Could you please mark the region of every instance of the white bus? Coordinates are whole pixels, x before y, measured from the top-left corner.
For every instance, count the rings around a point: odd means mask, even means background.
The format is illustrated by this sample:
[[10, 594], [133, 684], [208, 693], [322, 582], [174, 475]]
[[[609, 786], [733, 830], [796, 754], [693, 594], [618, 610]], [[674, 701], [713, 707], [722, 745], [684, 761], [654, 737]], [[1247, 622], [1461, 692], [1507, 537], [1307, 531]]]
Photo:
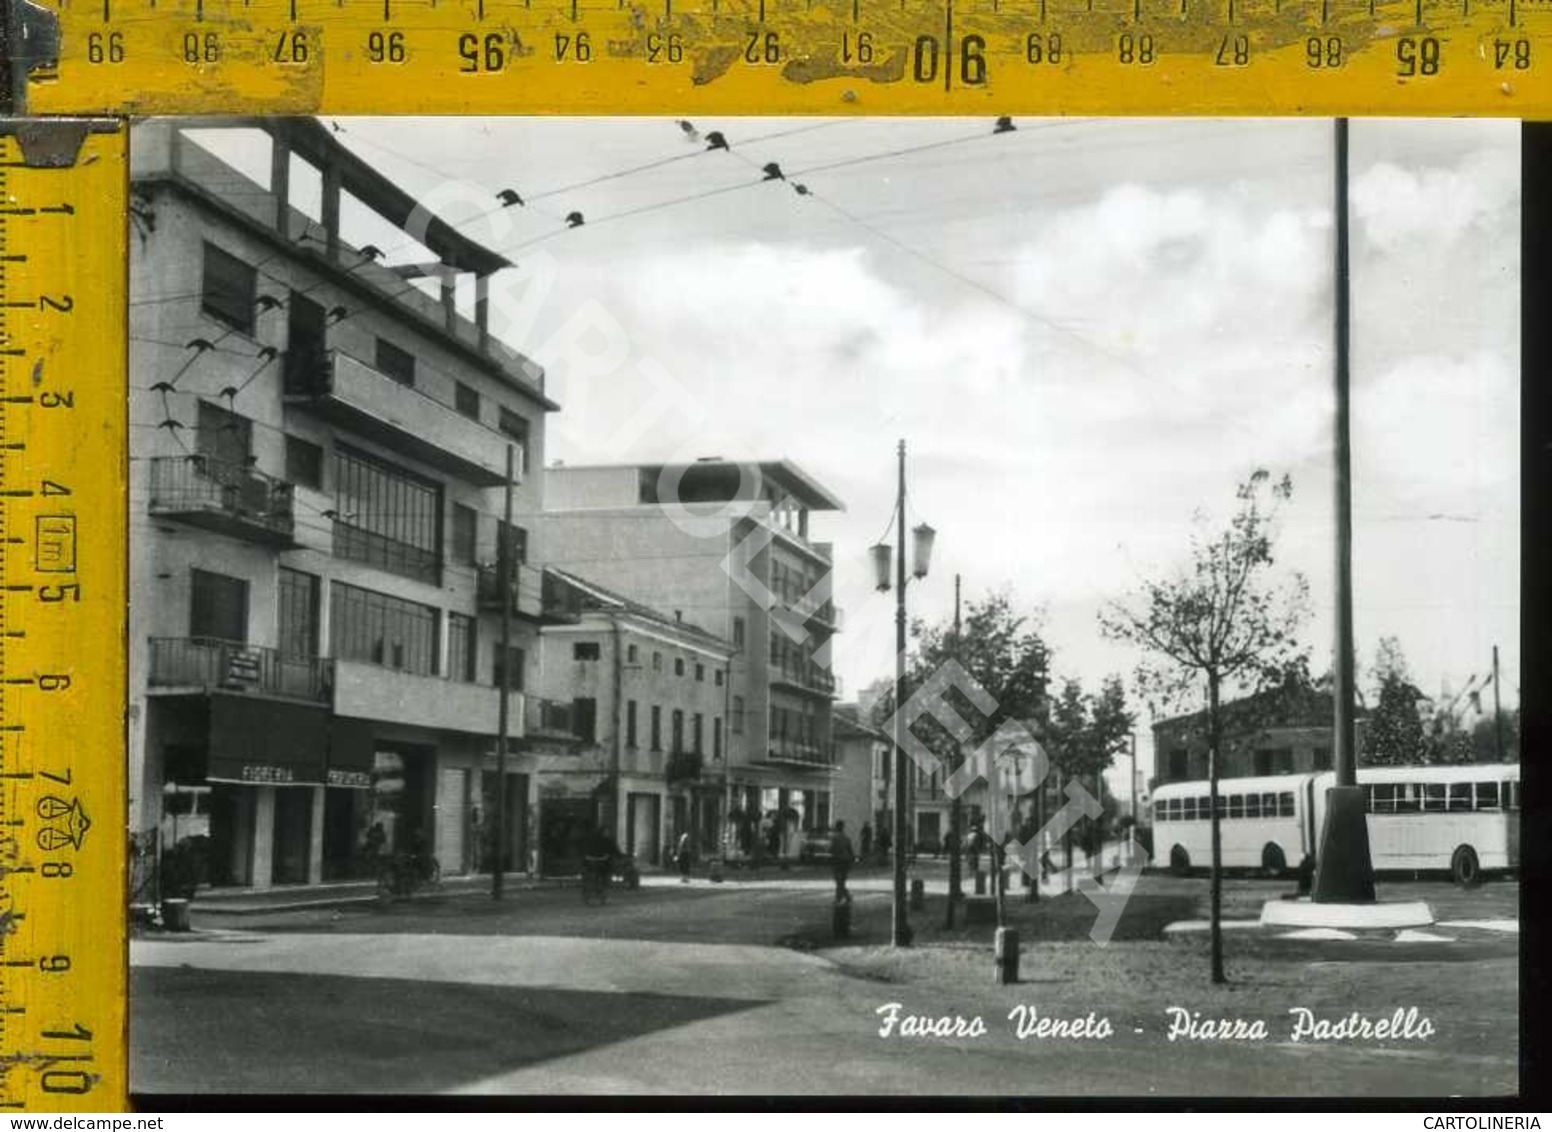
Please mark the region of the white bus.
[[[1458, 883], [1472, 883], [1485, 871], [1515, 870], [1519, 862], [1520, 773], [1518, 764], [1460, 764], [1456, 765], [1360, 768], [1357, 778], [1366, 798], [1371, 859], [1376, 870], [1448, 870]], [[1336, 780], [1332, 772], [1219, 780], [1219, 804], [1223, 867], [1279, 873], [1316, 851], [1325, 813], [1325, 795]], [[1210, 865], [1210, 805], [1207, 781], [1162, 784], [1153, 791], [1155, 860], [1181, 874]]]

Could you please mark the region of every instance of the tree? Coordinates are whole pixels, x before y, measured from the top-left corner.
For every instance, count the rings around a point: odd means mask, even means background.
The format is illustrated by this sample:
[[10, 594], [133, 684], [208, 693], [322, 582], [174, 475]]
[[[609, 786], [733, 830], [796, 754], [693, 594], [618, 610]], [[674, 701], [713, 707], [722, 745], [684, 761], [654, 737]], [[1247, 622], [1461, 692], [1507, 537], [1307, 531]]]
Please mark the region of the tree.
[[[1257, 470], [1237, 488], [1238, 507], [1225, 529], [1209, 537], [1200, 514], [1186, 563], [1159, 580], [1145, 581], [1132, 603], [1111, 603], [1100, 615], [1101, 630], [1109, 637], [1139, 645], [1151, 658], [1138, 665], [1137, 684], [1149, 703], [1179, 703], [1204, 687], [1207, 695], [1210, 793], [1217, 798], [1223, 731], [1222, 694], [1235, 687], [1258, 688], [1283, 679], [1300, 654], [1296, 634], [1308, 615], [1308, 584], [1296, 573], [1281, 585], [1271, 577], [1276, 516], [1293, 491], [1288, 476], [1273, 485], [1266, 470]], [[1222, 949], [1221, 906], [1222, 877], [1220, 811], [1216, 804], [1211, 818], [1211, 980], [1225, 983]]]
[[[1133, 729], [1134, 715], [1127, 709], [1124, 685], [1119, 675], [1105, 677], [1098, 695], [1085, 695], [1078, 680], [1064, 680], [1062, 691], [1051, 706], [1050, 715], [1046, 723], [1047, 747], [1053, 762], [1066, 778], [1075, 778], [1093, 791], [1103, 805], [1105, 790], [1102, 776]], [[1101, 846], [1105, 818], [1089, 822], [1082, 840], [1092, 854]], [[1063, 839], [1068, 848], [1068, 866], [1070, 866], [1070, 836]]]
[[1423, 722], [1418, 709], [1418, 702], [1425, 698], [1411, 681], [1399, 642], [1394, 636], [1381, 639], [1377, 650], [1374, 672], [1378, 682], [1376, 706], [1363, 733], [1360, 756], [1365, 766], [1416, 764], [1423, 759], [1425, 746]]
[[[956, 639], [952, 621], [930, 626], [918, 621], [912, 627], [918, 643], [907, 664], [905, 698], [949, 661], [957, 661], [996, 703], [990, 714], [983, 714], [956, 686], [947, 688], [942, 697], [972, 729], [963, 743], [931, 716], [909, 722], [913, 734], [937, 757], [944, 779], [968, 752], [991, 738], [1006, 721], [1026, 722], [1044, 717], [1050, 652], [1028, 616], [1016, 612], [1007, 593], [994, 593], [979, 601], [966, 602], [961, 631]], [[873, 712], [874, 724], [885, 728], [896, 710], [893, 686], [883, 689]], [[949, 915], [958, 892], [957, 856], [951, 858]], [[960, 826], [960, 803], [956, 797], [951, 822], [956, 839], [966, 834]]]

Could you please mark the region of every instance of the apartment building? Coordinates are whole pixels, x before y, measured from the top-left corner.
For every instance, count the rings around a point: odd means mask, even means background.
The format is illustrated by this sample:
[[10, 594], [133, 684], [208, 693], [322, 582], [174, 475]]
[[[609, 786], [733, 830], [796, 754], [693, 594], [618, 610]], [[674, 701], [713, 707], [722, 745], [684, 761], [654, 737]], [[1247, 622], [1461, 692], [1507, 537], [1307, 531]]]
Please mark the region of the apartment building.
[[830, 710], [837, 686], [828, 659], [841, 618], [831, 599], [831, 546], [811, 539], [811, 514], [842, 509], [839, 499], [790, 460], [737, 461], [714, 458], [681, 465], [636, 464], [554, 467], [547, 469], [543, 534], [550, 562], [729, 642], [733, 650], [728, 729], [729, 828], [723, 850], [731, 857], [795, 855], [804, 830], [829, 825], [834, 764]]
[[[1326, 770], [1332, 766], [1334, 708], [1331, 693], [1311, 688], [1279, 688], [1223, 703], [1224, 730], [1219, 775], [1223, 778], [1275, 775]], [[1209, 771], [1208, 713], [1204, 710], [1153, 723], [1157, 769], [1149, 788], [1163, 783], [1207, 779]], [[1368, 723], [1367, 712], [1360, 707], [1355, 723], [1359, 739]]]
[[571, 726], [579, 742], [576, 751], [541, 760], [539, 811], [541, 853], [547, 873], [576, 873], [585, 837], [597, 826], [611, 831], [617, 843], [644, 865], [664, 864], [664, 847], [676, 845], [681, 832], [690, 831], [698, 856], [719, 848], [728, 805], [728, 715], [733, 696], [732, 645], [694, 624], [557, 569], [555, 574], [578, 596], [580, 615], [575, 624], [545, 627], [540, 634], [540, 686], [570, 696]]
[[[527, 726], [554, 716], [524, 688], [541, 625], [576, 618], [566, 587], [533, 564], [532, 520], [515, 523], [507, 537], [516, 565], [512, 651], [500, 653], [497, 615], [503, 597], [494, 575], [509, 446], [514, 455], [516, 513], [540, 513], [546, 398], [542, 370], [490, 337], [483, 281], [509, 261], [437, 222], [415, 242], [405, 230], [415, 202], [312, 119], [150, 121], [137, 127], [132, 149], [129, 781], [133, 832], [208, 833], [213, 883], [261, 886], [348, 878], [361, 872], [369, 837], [391, 848], [432, 847], [450, 874], [492, 864], [525, 869], [535, 852], [536, 760], [572, 744], [569, 730]], [[502, 669], [510, 670], [509, 727], [515, 750], [504, 785], [494, 780]], [[505, 789], [511, 821], [505, 846], [488, 843], [497, 791]], [[461, 311], [457, 290], [471, 281], [477, 302]]]

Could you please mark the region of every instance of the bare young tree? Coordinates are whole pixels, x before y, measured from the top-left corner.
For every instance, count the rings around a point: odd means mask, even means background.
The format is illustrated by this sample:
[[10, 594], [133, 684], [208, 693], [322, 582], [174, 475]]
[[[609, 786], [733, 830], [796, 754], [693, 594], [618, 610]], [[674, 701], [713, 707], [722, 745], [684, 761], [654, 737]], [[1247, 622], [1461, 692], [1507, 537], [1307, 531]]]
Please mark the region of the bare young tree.
[[[1162, 579], [1145, 582], [1131, 601], [1111, 604], [1099, 615], [1103, 634], [1138, 645], [1151, 656], [1137, 668], [1137, 683], [1145, 701], [1177, 704], [1205, 689], [1207, 698], [1210, 794], [1217, 800], [1223, 732], [1222, 699], [1225, 690], [1252, 690], [1281, 677], [1298, 654], [1297, 632], [1309, 614], [1307, 582], [1297, 572], [1280, 584], [1272, 575], [1275, 521], [1278, 510], [1292, 495], [1288, 476], [1273, 484], [1267, 471], [1259, 469], [1237, 488], [1238, 508], [1225, 529], [1209, 537], [1200, 514], [1186, 563]], [[1220, 831], [1221, 805], [1215, 802], [1211, 818], [1211, 976], [1213, 983], [1224, 983], [1221, 919], [1222, 868]]]

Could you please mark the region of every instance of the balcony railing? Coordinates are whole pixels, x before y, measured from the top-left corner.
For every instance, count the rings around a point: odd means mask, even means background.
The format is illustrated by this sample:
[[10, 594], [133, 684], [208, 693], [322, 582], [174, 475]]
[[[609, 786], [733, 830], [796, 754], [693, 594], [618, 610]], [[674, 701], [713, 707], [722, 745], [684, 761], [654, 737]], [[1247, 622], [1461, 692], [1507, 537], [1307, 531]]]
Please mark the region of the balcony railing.
[[688, 751], [678, 751], [669, 753], [665, 761], [665, 777], [668, 783], [690, 781], [700, 778], [704, 767], [704, 754]]
[[[580, 618], [582, 607], [580, 593], [557, 577], [537, 566], [524, 563], [517, 565], [512, 611], [514, 615], [543, 624], [575, 624]], [[495, 564], [481, 564], [477, 571], [477, 592], [480, 609], [499, 611], [502, 605], [499, 572]]]
[[245, 465], [231, 463], [200, 454], [152, 458], [148, 513], [175, 519], [216, 532], [275, 547], [295, 547], [293, 485]]
[[786, 741], [773, 738], [770, 741], [767, 753], [768, 761], [817, 766], [828, 766], [833, 763], [829, 750], [819, 745]]
[[505, 482], [504, 450], [508, 439], [458, 412], [454, 408], [404, 385], [366, 363], [339, 350], [305, 352], [286, 359], [284, 390], [288, 401], [304, 403], [315, 412], [417, 460], [480, 486], [498, 486]]
[[152, 687], [225, 691], [295, 699], [324, 704], [331, 702], [333, 686], [333, 666], [328, 658], [283, 656], [277, 649], [211, 638], [179, 638], [151, 637], [148, 684]]
[[783, 664], [773, 665], [770, 669], [770, 679], [774, 683], [804, 691], [833, 696], [836, 686], [836, 679], [833, 673], [819, 665], [811, 663], [807, 665], [795, 664]]

